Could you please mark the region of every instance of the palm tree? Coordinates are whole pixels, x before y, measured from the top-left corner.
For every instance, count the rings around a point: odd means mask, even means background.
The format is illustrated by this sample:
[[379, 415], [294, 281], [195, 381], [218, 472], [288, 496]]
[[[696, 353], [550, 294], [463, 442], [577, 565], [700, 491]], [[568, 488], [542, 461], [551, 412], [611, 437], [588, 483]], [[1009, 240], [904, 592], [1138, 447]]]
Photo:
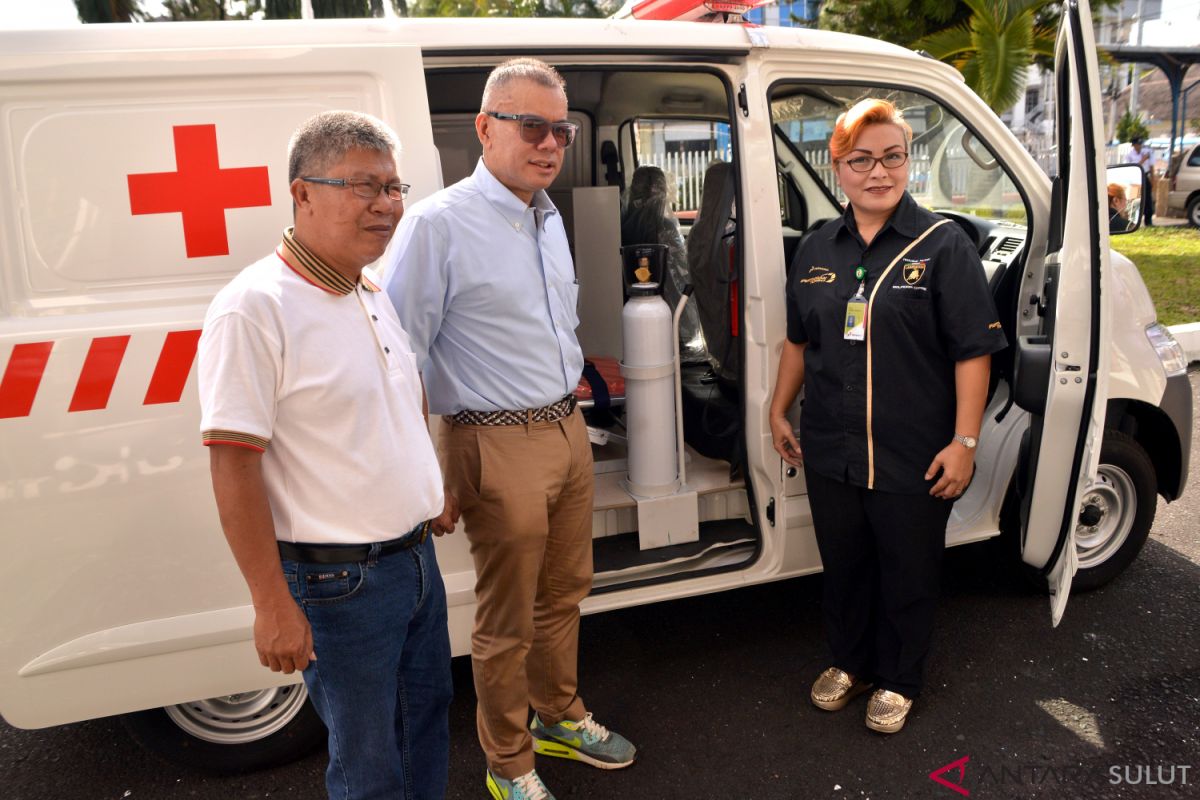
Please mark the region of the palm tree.
[[74, 0], [78, 17], [82, 23], [130, 22], [144, 18], [144, 13], [139, 9], [140, 4], [139, 0]]
[[954, 65], [963, 75], [968, 85], [998, 114], [1010, 108], [1023, 96], [1026, 70], [1036, 56], [1053, 56], [1056, 38], [1054, 29], [1037, 24], [1037, 14], [1054, 0], [960, 0], [971, 9], [971, 17], [959, 25], [927, 35], [913, 44], [914, 48], [925, 50], [938, 59]]

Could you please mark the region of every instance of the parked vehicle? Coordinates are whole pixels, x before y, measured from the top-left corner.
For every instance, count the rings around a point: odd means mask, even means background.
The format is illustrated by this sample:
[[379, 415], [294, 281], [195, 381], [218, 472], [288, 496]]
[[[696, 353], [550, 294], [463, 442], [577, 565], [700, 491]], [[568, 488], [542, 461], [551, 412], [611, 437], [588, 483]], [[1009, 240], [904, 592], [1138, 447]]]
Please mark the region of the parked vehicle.
[[[1087, 2], [1065, 2], [1059, 44], [1057, 177], [1050, 179], [952, 67], [878, 41], [824, 31], [630, 20], [482, 19], [88, 26], [73, 30], [0, 34], [0, 183], [9, 199], [0, 210], [0, 538], [9, 559], [0, 601], [0, 712], [14, 726], [39, 727], [122, 713], [141, 740], [172, 758], [214, 769], [248, 769], [294, 757], [321, 739], [298, 678], [264, 671], [253, 652], [250, 599], [220, 531], [201, 440], [193, 361], [201, 320], [214, 293], [242, 268], [273, 248], [291, 217], [284, 143], [299, 122], [322, 109], [351, 108], [376, 114], [397, 129], [404, 146], [402, 173], [418, 199], [469, 173], [481, 150], [472, 127], [485, 77], [495, 63], [517, 54], [540, 56], [561, 69], [580, 134], [551, 193], [570, 231], [581, 292], [579, 337], [588, 355], [622, 357], [619, 195], [637, 165], [703, 150], [694, 207], [681, 214], [708, 358], [681, 367], [687, 500], [657, 519], [625, 489], [626, 451], [619, 424], [596, 435], [595, 579], [585, 612], [597, 612], [819, 572], [803, 471], [784, 464], [771, 447], [767, 412], [785, 326], [784, 285], [791, 256], [804, 233], [843, 210], [822, 155], [835, 116], [863, 95], [884, 96], [899, 104], [915, 130], [912, 193], [959, 225], [979, 248], [1011, 347], [997, 356], [974, 482], [957, 504], [947, 532], [948, 546], [1009, 535], [1017, 557], [1047, 577], [1056, 624], [1072, 588], [1102, 586], [1135, 559], [1153, 522], [1157, 494], [1174, 501], [1184, 489], [1190, 455], [1192, 397], [1183, 352], [1163, 325], [1133, 264], [1109, 249], [1095, 51]], [[438, 540], [455, 654], [468, 652], [476, 577], [463, 535]], [[691, 513], [699, 525], [676, 538], [658, 535]], [[654, 17], [656, 0], [624, 13]]]
[[1166, 176], [1169, 182], [1168, 195], [1168, 215], [1174, 217], [1184, 217], [1192, 227], [1200, 227], [1200, 144], [1196, 144], [1183, 148], [1183, 152], [1173, 157]]

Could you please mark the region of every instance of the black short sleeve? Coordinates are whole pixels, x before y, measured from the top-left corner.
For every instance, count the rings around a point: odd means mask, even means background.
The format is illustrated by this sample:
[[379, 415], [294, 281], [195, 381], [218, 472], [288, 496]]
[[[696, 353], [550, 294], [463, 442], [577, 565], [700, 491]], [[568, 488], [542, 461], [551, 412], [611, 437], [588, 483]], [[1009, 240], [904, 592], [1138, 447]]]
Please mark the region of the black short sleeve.
[[797, 295], [799, 265], [806, 262], [813, 237], [809, 236], [801, 244], [794, 255], [788, 274], [785, 297], [787, 317], [787, 339], [794, 344], [802, 344], [809, 341], [809, 336], [803, 322]]
[[1007, 343], [986, 279], [986, 274], [978, 255], [964, 233], [953, 226], [944, 226], [950, 229], [945, 246], [947, 251], [934, 273], [933, 289], [936, 306], [938, 334], [946, 353], [956, 362], [994, 353], [1004, 349]]

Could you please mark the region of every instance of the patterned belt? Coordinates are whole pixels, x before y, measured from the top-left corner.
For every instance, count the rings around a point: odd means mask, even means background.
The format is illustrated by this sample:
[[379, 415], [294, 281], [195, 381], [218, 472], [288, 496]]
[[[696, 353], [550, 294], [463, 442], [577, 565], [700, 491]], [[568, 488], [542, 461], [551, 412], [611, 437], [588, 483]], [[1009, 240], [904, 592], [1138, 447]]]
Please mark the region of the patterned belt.
[[568, 395], [559, 400], [541, 408], [512, 411], [508, 410], [492, 411], [488, 412], [467, 410], [456, 413], [451, 418], [454, 423], [464, 425], [497, 426], [521, 425], [533, 422], [553, 422], [569, 416], [576, 408], [577, 402], [574, 395]]

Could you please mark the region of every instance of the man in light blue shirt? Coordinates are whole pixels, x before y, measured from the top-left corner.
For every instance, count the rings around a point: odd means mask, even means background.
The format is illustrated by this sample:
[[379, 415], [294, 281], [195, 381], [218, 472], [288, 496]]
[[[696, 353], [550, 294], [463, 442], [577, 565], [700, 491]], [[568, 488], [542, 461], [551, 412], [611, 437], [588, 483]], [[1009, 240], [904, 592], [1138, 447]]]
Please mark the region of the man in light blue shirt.
[[497, 180], [481, 158], [473, 174], [411, 208], [397, 234], [396, 263], [387, 280], [387, 290], [403, 320], [425, 378], [432, 413], [447, 415], [465, 411], [494, 411], [537, 408], [562, 399], [576, 388], [583, 366], [583, 356], [575, 334], [578, 288], [561, 216], [543, 190], [526, 201]]
[[[440, 447], [447, 488], [458, 498], [475, 566], [477, 606], [472, 645], [479, 737], [489, 764], [485, 783], [495, 800], [554, 800], [534, 770], [534, 753], [569, 758], [608, 769], [631, 765], [637, 752], [631, 743], [595, 721], [577, 693], [579, 605], [590, 589], [592, 578], [591, 520], [594, 479], [586, 427], [573, 396], [584, 362], [576, 335], [578, 290], [562, 218], [545, 192], [561, 169], [564, 150], [573, 143], [577, 126], [567, 120], [567, 103], [563, 79], [552, 67], [533, 59], [514, 59], [498, 66], [488, 78], [476, 124], [484, 155], [471, 176], [415, 205], [406, 213], [389, 256], [386, 285], [424, 376], [431, 410], [443, 415]], [[529, 725], [529, 705], [537, 712]]]

